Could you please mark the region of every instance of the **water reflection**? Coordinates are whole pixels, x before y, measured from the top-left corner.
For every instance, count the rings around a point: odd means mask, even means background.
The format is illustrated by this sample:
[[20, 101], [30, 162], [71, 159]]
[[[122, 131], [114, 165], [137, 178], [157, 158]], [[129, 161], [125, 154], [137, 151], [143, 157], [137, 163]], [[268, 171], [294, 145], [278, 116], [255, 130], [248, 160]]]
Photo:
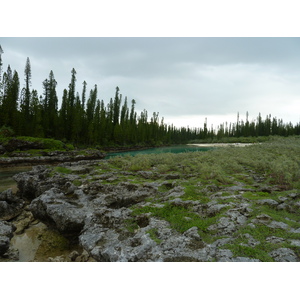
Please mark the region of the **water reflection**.
[[17, 249], [19, 253], [19, 261], [22, 262], [26, 262], [33, 261], [35, 258], [36, 253], [42, 241], [38, 238], [41, 233], [48, 228], [43, 223], [39, 223], [37, 224], [32, 226], [23, 233], [24, 234], [18, 235], [14, 235], [14, 236], [11, 241], [11, 245], [13, 249]]
[[14, 181], [12, 177], [16, 174], [22, 172], [30, 171], [33, 168], [30, 166], [22, 166], [18, 167], [14, 167], [4, 168], [0, 168], [0, 192], [2, 192], [7, 189], [10, 188], [12, 188], [14, 193], [17, 189], [17, 185], [15, 181]]

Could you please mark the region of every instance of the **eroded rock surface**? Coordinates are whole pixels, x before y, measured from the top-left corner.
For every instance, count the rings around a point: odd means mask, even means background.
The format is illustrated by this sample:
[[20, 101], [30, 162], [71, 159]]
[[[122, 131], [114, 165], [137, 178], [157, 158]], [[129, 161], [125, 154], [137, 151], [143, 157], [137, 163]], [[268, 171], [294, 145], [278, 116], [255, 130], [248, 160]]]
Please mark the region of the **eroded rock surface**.
[[[108, 169], [108, 161], [94, 162], [67, 163], [60, 165], [61, 172], [45, 166], [35, 166], [32, 171], [18, 174], [14, 177], [18, 185], [19, 191], [14, 197], [9, 190], [0, 196], [0, 203], [16, 203], [24, 205], [23, 200], [29, 204], [27, 208], [35, 219], [39, 220], [69, 238], [76, 239], [85, 252], [81, 254], [74, 252], [70, 253], [68, 261], [85, 261], [85, 253], [91, 260], [108, 262], [163, 261], [187, 261], [254, 262], [267, 260], [274, 261], [299, 261], [300, 225], [294, 220], [274, 217], [276, 211], [282, 211], [282, 204], [287, 204], [286, 209], [290, 214], [299, 208], [299, 193], [272, 198], [273, 187], [268, 189], [264, 184], [263, 191], [270, 190], [269, 196], [263, 199], [253, 200], [246, 195], [262, 192], [261, 177], [255, 188], [250, 188], [239, 182], [230, 186], [211, 184], [205, 185], [195, 184], [198, 195], [191, 197], [184, 186], [188, 181], [181, 181], [181, 174], [161, 175], [153, 171], [128, 172]], [[4, 231], [2, 254], [8, 250], [11, 231]], [[50, 258], [49, 261], [61, 261], [66, 259], [59, 256]], [[265, 256], [260, 256], [264, 245], [268, 245]], [[7, 223], [3, 223], [4, 228], [8, 230]], [[192, 180], [197, 181], [196, 174]], [[262, 240], [261, 233], [266, 234]], [[267, 214], [270, 210], [274, 213]]]

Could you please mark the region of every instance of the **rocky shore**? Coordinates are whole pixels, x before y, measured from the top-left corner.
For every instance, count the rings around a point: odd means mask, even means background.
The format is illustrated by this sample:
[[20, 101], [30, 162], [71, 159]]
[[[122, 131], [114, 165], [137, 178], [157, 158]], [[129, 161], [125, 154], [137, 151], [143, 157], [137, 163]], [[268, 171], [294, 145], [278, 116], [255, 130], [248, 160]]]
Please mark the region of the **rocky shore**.
[[82, 154], [78, 151], [74, 150], [75, 151], [52, 151], [46, 152], [41, 151], [40, 155], [31, 156], [23, 153], [12, 155], [8, 157], [0, 157], [0, 167], [8, 167], [24, 165], [32, 165], [49, 164], [65, 162], [80, 161], [85, 160], [100, 159], [105, 157], [105, 154], [103, 152], [95, 150], [86, 150], [84, 154]]
[[[66, 240], [73, 246], [65, 254], [46, 258], [46, 261], [148, 262], [174, 262], [178, 261], [213, 262], [257, 262], [261, 261], [296, 262], [300, 261], [300, 225], [298, 220], [300, 205], [300, 194], [296, 191], [282, 191], [275, 185], [266, 185], [264, 177], [248, 169], [240, 176], [241, 180], [236, 180], [230, 185], [220, 185], [213, 183], [197, 181], [197, 174], [186, 175], [179, 172], [160, 173], [156, 169], [141, 171], [129, 171], [114, 167], [106, 160], [92, 161], [66, 162], [56, 167], [36, 165], [31, 171], [17, 174], [14, 178], [18, 185], [18, 192], [14, 195], [10, 189], [0, 194], [0, 256], [7, 261], [18, 261], [18, 254], [10, 243], [13, 237], [23, 233], [35, 224], [40, 223], [53, 230], [63, 237], [60, 243]], [[191, 181], [196, 192], [191, 198], [187, 185]], [[254, 180], [251, 186], [245, 183], [248, 179]]]

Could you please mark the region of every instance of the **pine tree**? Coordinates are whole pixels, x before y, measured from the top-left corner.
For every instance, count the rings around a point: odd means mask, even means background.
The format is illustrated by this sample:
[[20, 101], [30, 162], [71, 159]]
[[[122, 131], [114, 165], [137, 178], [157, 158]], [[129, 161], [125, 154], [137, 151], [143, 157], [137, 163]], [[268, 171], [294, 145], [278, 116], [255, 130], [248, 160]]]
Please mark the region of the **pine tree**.
[[74, 110], [75, 98], [76, 78], [76, 72], [74, 68], [71, 71], [71, 82], [69, 85], [68, 97], [67, 106], [67, 129], [66, 127], [67, 133], [67, 139], [71, 141], [74, 139], [74, 127], [73, 129], [74, 123]]
[[23, 106], [25, 117], [25, 119], [29, 121], [29, 110], [30, 98], [31, 76], [31, 67], [29, 58], [27, 57], [24, 73], [25, 75], [25, 90]]
[[31, 94], [30, 107], [30, 114], [32, 121], [31, 127], [30, 130], [32, 136], [40, 137], [44, 137], [44, 130], [42, 122], [43, 117], [42, 116], [42, 106], [39, 100], [38, 93], [36, 90], [32, 90]]
[[1, 125], [5, 125], [10, 127], [16, 130], [17, 124], [17, 112], [19, 96], [19, 87], [20, 85], [18, 73], [15, 70], [12, 76], [12, 71], [11, 69], [9, 64], [7, 71], [3, 75], [3, 93], [1, 111]]
[[87, 119], [88, 129], [88, 142], [91, 143], [92, 143], [94, 136], [94, 131], [96, 130], [94, 120], [96, 103], [97, 99], [97, 93], [98, 93], [97, 89], [97, 85], [95, 85], [93, 90], [90, 91], [90, 95], [88, 100], [87, 103], [86, 115]]
[[114, 126], [119, 123], [120, 110], [121, 102], [121, 97], [122, 95], [119, 96], [119, 88], [117, 85], [116, 89], [114, 101], [113, 106], [113, 122]]
[[59, 131], [57, 136], [61, 139], [65, 139], [67, 138], [68, 126], [68, 115], [67, 117], [68, 111], [68, 91], [65, 89], [64, 88], [63, 94], [61, 108], [59, 112], [59, 125], [60, 131]]
[[[0, 47], [0, 108], [2, 104], [3, 94], [3, 89], [2, 74], [2, 55], [4, 52], [2, 49], [1, 44]], [[1, 119], [1, 114], [0, 117]]]

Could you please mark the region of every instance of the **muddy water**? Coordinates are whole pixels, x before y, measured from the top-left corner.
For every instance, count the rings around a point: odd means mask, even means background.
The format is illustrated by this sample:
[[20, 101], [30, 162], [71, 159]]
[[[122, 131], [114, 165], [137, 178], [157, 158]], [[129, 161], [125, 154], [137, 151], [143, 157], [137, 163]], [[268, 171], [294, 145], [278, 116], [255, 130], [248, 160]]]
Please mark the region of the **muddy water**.
[[42, 242], [41, 239], [38, 238], [42, 231], [45, 230], [45, 226], [41, 223], [38, 224], [33, 226], [27, 230], [26, 230], [24, 234], [16, 235], [12, 238], [11, 243], [12, 248], [18, 250], [19, 256], [19, 261], [24, 262], [34, 261], [36, 253], [39, 247]]
[[18, 261], [23, 262], [45, 262], [49, 261], [49, 258], [54, 258], [59, 256], [63, 258], [63, 261], [67, 261], [70, 253], [74, 250], [81, 251], [77, 245], [71, 245], [69, 241], [57, 232], [48, 228], [45, 224], [39, 222], [38, 224], [32, 225], [21, 234], [15, 234], [11, 241], [11, 248], [18, 251], [19, 257]]

